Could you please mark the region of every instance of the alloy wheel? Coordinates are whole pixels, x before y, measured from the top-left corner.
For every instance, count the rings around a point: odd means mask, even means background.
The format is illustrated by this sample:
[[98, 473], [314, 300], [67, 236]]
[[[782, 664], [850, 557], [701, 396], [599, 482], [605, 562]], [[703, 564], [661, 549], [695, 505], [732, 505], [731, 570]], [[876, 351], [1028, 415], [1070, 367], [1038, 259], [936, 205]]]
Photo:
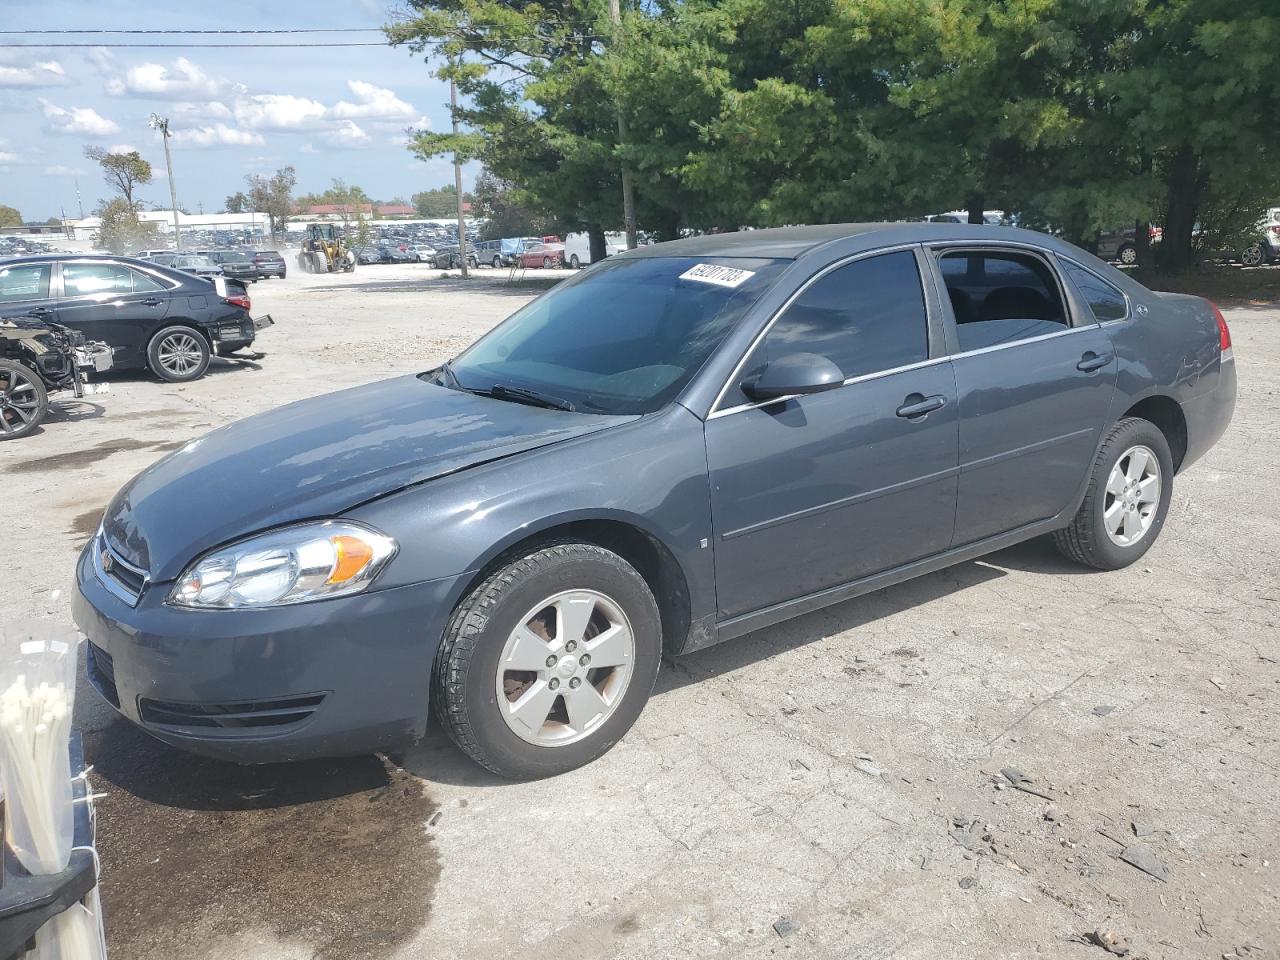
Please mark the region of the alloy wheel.
[[40, 405], [39, 394], [30, 376], [19, 371], [7, 368], [0, 371], [7, 381], [0, 387], [0, 433], [7, 434], [16, 432], [26, 427], [39, 415]]
[[1241, 254], [1241, 261], [1243, 266], [1248, 267], [1255, 267], [1261, 265], [1264, 259], [1262, 248], [1260, 244], [1256, 243], [1245, 248]]
[[187, 376], [199, 367], [203, 358], [203, 353], [199, 344], [192, 335], [180, 332], [168, 335], [160, 344], [157, 351], [159, 362], [168, 373], [178, 377]]
[[1144, 445], [1137, 445], [1125, 451], [1113, 466], [1107, 481], [1103, 506], [1104, 527], [1110, 540], [1118, 546], [1127, 547], [1139, 542], [1152, 527], [1158, 512], [1161, 494], [1161, 482], [1159, 461], [1154, 452]]
[[1138, 258], [1136, 248], [1127, 246], [1120, 250], [1119, 259], [1122, 264], [1128, 265], [1132, 265], [1136, 263]]
[[604, 594], [591, 590], [572, 590], [549, 597], [524, 615], [506, 641], [498, 666], [496, 678], [497, 703], [507, 727], [524, 741], [540, 746], [556, 747], [576, 742], [596, 731], [620, 705], [632, 674], [635, 657], [635, 640], [630, 622], [618, 604]]

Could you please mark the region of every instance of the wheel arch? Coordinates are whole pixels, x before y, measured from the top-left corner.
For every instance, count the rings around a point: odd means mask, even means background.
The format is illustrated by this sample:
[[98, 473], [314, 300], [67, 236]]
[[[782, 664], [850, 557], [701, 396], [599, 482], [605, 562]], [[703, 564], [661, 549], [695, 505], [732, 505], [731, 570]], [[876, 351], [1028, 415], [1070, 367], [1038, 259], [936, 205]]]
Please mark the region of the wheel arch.
[[1159, 429], [1168, 443], [1173, 461], [1175, 473], [1180, 469], [1188, 448], [1187, 420], [1181, 405], [1174, 398], [1161, 394], [1153, 394], [1135, 402], [1122, 414], [1120, 419], [1135, 417], [1149, 421]]
[[551, 542], [573, 540], [591, 543], [615, 553], [635, 567], [649, 586], [659, 607], [663, 632], [664, 653], [675, 654], [681, 649], [691, 626], [692, 606], [688, 576], [673, 550], [659, 536], [636, 517], [624, 514], [576, 514], [545, 519], [535, 529], [525, 526], [513, 531], [493, 545], [479, 560], [472, 575], [460, 584], [451, 603], [451, 610], [498, 568]]

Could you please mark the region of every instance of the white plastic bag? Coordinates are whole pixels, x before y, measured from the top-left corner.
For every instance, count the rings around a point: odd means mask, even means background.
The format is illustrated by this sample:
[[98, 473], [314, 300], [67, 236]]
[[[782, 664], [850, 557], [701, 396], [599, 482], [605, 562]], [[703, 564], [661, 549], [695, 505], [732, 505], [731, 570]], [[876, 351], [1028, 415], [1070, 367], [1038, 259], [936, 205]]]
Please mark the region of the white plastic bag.
[[[75, 632], [54, 625], [30, 622], [0, 626], [0, 780], [6, 800], [5, 841], [30, 874], [55, 874], [67, 868], [74, 840], [74, 815], [69, 750], [79, 639]], [[78, 904], [54, 918], [37, 932], [35, 949], [26, 955], [37, 960], [99, 960], [105, 956], [96, 888], [90, 899], [93, 912]]]

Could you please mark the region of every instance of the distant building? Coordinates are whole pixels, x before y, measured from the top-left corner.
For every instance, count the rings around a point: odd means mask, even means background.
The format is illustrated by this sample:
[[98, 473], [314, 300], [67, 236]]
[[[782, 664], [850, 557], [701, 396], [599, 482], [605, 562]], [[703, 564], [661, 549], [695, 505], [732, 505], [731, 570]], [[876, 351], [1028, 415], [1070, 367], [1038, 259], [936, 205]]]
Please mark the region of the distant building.
[[296, 205], [293, 210], [294, 216], [322, 219], [333, 219], [337, 220], [352, 219], [361, 214], [366, 218], [383, 218], [414, 217], [417, 212], [415, 207], [405, 204], [385, 204], [361, 203], [359, 204], [326, 204]]
[[[269, 226], [269, 221], [265, 214], [259, 212], [207, 214], [193, 215], [179, 212], [178, 218], [181, 230], [222, 231], [248, 232], [265, 235]], [[78, 240], [90, 240], [101, 228], [101, 218], [93, 216], [80, 219], [67, 219], [66, 224], [72, 238]], [[140, 222], [157, 224], [161, 236], [170, 236], [173, 232], [173, 212], [168, 210], [140, 211], [138, 215]]]

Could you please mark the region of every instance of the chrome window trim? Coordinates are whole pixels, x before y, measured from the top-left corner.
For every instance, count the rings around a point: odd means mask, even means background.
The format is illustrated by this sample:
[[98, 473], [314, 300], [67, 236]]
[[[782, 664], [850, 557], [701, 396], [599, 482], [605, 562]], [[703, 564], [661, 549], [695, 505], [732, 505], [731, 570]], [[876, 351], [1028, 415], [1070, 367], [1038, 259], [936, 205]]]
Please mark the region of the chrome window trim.
[[1089, 324], [1080, 326], [1066, 327], [1063, 330], [1037, 336], [956, 353], [951, 355], [947, 359], [956, 360], [1017, 347], [1022, 345], [1050, 340], [1096, 329], [1097, 324]]
[[[848, 378], [842, 381], [841, 387], [877, 379], [914, 370], [933, 366], [950, 361], [952, 357], [948, 354], [885, 370]], [[803, 396], [798, 394], [784, 396], [715, 410], [706, 419], [711, 419], [783, 402]]]
[[[831, 272], [849, 263], [879, 255], [904, 251], [913, 251], [921, 245], [918, 241], [862, 251], [832, 262], [810, 277], [788, 297], [773, 314], [748, 346], [717, 394], [706, 419], [710, 419], [726, 413], [735, 412], [790, 400], [793, 396], [774, 398], [762, 403], [737, 405], [727, 408], [721, 408], [725, 395], [741, 374], [742, 368], [777, 321], [808, 287]], [[917, 270], [926, 322], [926, 345], [928, 349], [929, 319], [929, 307], [924, 285], [924, 278]], [[884, 371], [848, 379], [843, 382], [842, 386], [855, 381], [899, 371]], [[946, 358], [928, 357], [922, 364]]]
[[[1103, 321], [1099, 320], [1090, 305], [1090, 311], [1094, 316], [1095, 322], [1100, 326], [1106, 326], [1112, 324], [1124, 323], [1132, 319], [1135, 315], [1132, 300], [1127, 293], [1086, 265], [1068, 256], [1057, 254], [1059, 260], [1073, 265], [1081, 269], [1109, 287], [1121, 296], [1125, 302], [1126, 311], [1124, 317]], [[1085, 298], [1086, 306], [1089, 303]]]

